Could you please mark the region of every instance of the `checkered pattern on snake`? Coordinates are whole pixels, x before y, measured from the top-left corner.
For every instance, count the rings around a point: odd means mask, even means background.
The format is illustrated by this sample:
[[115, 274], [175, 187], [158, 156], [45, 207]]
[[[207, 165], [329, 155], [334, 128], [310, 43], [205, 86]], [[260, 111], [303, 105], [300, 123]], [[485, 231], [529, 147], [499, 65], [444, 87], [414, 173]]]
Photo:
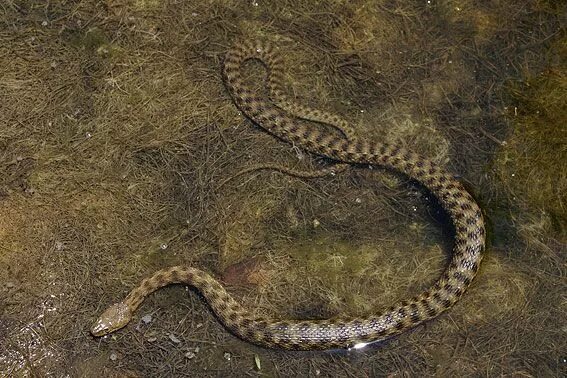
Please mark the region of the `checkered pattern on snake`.
[[[289, 115], [289, 111], [300, 114], [301, 118], [315, 119], [324, 122], [333, 122], [333, 116], [327, 113], [315, 114], [308, 108], [293, 104], [283, 97], [281, 86], [281, 62], [274, 48], [268, 43], [254, 41], [239, 43], [229, 50], [224, 61], [224, 75], [227, 87], [238, 108], [254, 122], [274, 135], [306, 150], [345, 163], [360, 163], [384, 166], [398, 171], [420, 182], [436, 196], [449, 215], [455, 227], [455, 240], [451, 260], [443, 273], [429, 289], [411, 298], [396, 304], [382, 312], [364, 317], [315, 320], [278, 320], [258, 318], [242, 307], [218, 282], [205, 272], [191, 267], [178, 266], [161, 270], [145, 280], [121, 302], [112, 306], [103, 313], [91, 331], [95, 336], [107, 334], [126, 325], [134, 312], [147, 295], [159, 288], [172, 283], [181, 283], [193, 286], [201, 292], [218, 318], [229, 330], [243, 339], [262, 346], [289, 350], [316, 350], [357, 347], [395, 335], [435, 317], [452, 306], [470, 285], [480, 265], [485, 241], [485, 231], [481, 210], [469, 193], [453, 176], [417, 154], [396, 146], [338, 135], [308, 126]], [[269, 71], [268, 84], [273, 102], [257, 95], [245, 84], [241, 72], [243, 63], [250, 59], [257, 59], [263, 62]]]

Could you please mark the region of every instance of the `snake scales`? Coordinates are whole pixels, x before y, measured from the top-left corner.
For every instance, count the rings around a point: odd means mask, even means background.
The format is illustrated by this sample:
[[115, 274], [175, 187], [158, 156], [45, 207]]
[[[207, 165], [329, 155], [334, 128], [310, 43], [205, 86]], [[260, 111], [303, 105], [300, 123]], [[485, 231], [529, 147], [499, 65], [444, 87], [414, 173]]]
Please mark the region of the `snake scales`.
[[[191, 267], [177, 266], [161, 270], [147, 278], [122, 301], [109, 307], [90, 330], [94, 336], [102, 336], [125, 326], [146, 296], [163, 286], [175, 283], [191, 285], [201, 292], [218, 318], [226, 328], [243, 339], [262, 346], [289, 350], [314, 350], [357, 347], [395, 335], [437, 316], [455, 303], [471, 283], [481, 262], [485, 239], [485, 232], [481, 210], [471, 196], [453, 176], [417, 154], [396, 146], [342, 136], [310, 127], [290, 116], [290, 111], [302, 118], [332, 124], [343, 131], [345, 125], [340, 118], [290, 102], [282, 92], [281, 61], [273, 47], [266, 42], [240, 42], [228, 51], [224, 63], [224, 75], [227, 87], [238, 108], [253, 121], [271, 133], [312, 153], [321, 155], [343, 163], [360, 163], [384, 166], [401, 172], [418, 181], [435, 194], [453, 222], [455, 230], [455, 239], [452, 256], [448, 266], [432, 287], [416, 296], [390, 307], [381, 313], [359, 318], [338, 318], [319, 320], [279, 320], [256, 318], [231, 297], [221, 284], [205, 272]], [[269, 71], [268, 83], [273, 103], [257, 95], [245, 84], [241, 72], [243, 62], [255, 58], [263, 62]]]

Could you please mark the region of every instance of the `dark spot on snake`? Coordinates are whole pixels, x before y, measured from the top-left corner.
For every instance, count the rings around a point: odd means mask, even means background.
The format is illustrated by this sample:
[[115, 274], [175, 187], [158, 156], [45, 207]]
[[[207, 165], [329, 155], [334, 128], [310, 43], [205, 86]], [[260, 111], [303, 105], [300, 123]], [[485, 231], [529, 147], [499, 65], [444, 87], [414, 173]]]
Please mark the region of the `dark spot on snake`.
[[270, 341], [274, 339], [274, 333], [267, 329], [263, 329], [262, 331], [261, 329], [260, 335], [264, 341]]
[[473, 262], [469, 265], [471, 265], [469, 269], [476, 273], [478, 270], [478, 264], [477, 262]]
[[255, 107], [254, 111], [260, 114], [257, 117], [265, 120], [267, 120], [267, 116], [266, 118], [265, 115], [267, 111], [263, 104], [255, 103]]
[[308, 139], [310, 139], [313, 133], [313, 130], [310, 128], [304, 128], [301, 134], [302, 138], [306, 139], [306, 142], [312, 142]]
[[425, 171], [424, 170], [420, 168], [421, 169], [416, 170], [414, 173], [416, 178], [421, 178], [425, 175]]
[[213, 290], [208, 290], [206, 294], [206, 297], [209, 302], [214, 302], [218, 301], [219, 297], [217, 293]]
[[475, 218], [471, 217], [470, 217], [465, 220], [465, 223], [469, 225], [473, 225], [476, 224], [477, 220]]
[[456, 227], [456, 229], [457, 233], [461, 234], [465, 234], [468, 230], [468, 227], [464, 226], [460, 226]]
[[355, 154], [352, 152], [345, 152], [344, 156], [346, 160], [354, 160]]
[[399, 146], [395, 146], [391, 153], [392, 156], [398, 155], [400, 151], [401, 148]]
[[171, 270], [169, 274], [170, 274], [171, 280], [174, 282], [179, 282], [180, 275], [180, 271], [176, 268], [175, 268]]
[[298, 130], [298, 126], [295, 124], [290, 125], [292, 126], [288, 126], [287, 121], [283, 122], [282, 120], [282, 124], [281, 126], [286, 129], [287, 129], [289, 133], [293, 134], [297, 134]]
[[420, 322], [421, 320], [421, 315], [417, 312], [412, 312], [410, 316], [411, 322], [412, 324], [416, 324]]
[[241, 327], [246, 328], [247, 328], [252, 324], [252, 320], [247, 318], [243, 318], [240, 323]]
[[437, 315], [437, 310], [432, 306], [428, 303], [427, 306], [425, 306], [428, 317], [433, 317]]
[[454, 296], [455, 294], [458, 298], [459, 297], [463, 294], [464, 290], [463, 289], [459, 287], [455, 287], [453, 290]]
[[457, 259], [453, 259], [450, 263], [448, 267], [451, 270], [457, 269], [458, 268], [458, 264], [456, 260]]
[[229, 313], [228, 317], [229, 321], [234, 323], [238, 318], [239, 316], [236, 312], [233, 312]]
[[243, 336], [246, 340], [247, 339], [251, 341], [254, 341], [256, 338], [256, 334], [257, 334], [255, 330], [251, 329], [246, 329], [243, 335]]
[[163, 272], [161, 272], [157, 274], [156, 273], [155, 278], [156, 282], [160, 285], [164, 284], [166, 281], [166, 274]]
[[455, 279], [463, 284], [468, 286], [469, 285], [471, 281], [469, 277], [458, 271], [456, 272], [454, 272], [453, 276]]
[[268, 324], [269, 323], [265, 320], [260, 320], [256, 322], [256, 324], [257, 328], [262, 329], [263, 329], [267, 328]]
[[453, 215], [455, 219], [460, 221], [461, 220], [465, 217], [465, 214], [461, 213], [462, 212], [458, 212]]
[[465, 196], [463, 192], [461, 191], [457, 191], [453, 193], [452, 194], [453, 198], [457, 199], [462, 198]]
[[[443, 188], [444, 187], [440, 184], [436, 184], [438, 185], [433, 185], [430, 187], [431, 191], [436, 192], [440, 192]], [[440, 195], [441, 198], [445, 200], [447, 199], [447, 194], [444, 193]]]
[[439, 292], [435, 292], [433, 295], [433, 297], [437, 303], [441, 303], [442, 302], [442, 298]]
[[224, 312], [227, 308], [228, 307], [226, 303], [221, 301], [215, 306], [217, 307], [217, 310], [221, 311], [219, 312]]
[[477, 231], [475, 230], [476, 231], [469, 232], [467, 235], [468, 239], [472, 240], [476, 240], [478, 237]]

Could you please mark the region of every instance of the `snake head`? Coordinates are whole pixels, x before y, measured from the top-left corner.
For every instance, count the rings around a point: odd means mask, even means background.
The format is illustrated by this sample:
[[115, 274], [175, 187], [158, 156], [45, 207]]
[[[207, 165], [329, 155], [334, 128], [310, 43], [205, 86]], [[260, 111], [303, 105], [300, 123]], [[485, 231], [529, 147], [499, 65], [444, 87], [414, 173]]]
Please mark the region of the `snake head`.
[[128, 306], [123, 301], [112, 305], [103, 312], [91, 329], [91, 334], [97, 337], [104, 336], [124, 327], [129, 323], [132, 317], [132, 313]]

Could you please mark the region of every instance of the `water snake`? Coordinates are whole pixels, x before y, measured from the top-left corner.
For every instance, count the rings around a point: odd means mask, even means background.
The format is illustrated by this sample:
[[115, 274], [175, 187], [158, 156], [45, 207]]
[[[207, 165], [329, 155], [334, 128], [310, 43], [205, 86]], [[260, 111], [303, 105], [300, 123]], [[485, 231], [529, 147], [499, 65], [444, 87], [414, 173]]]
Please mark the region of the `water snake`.
[[[300, 117], [337, 125], [343, 120], [288, 100], [283, 93], [281, 60], [272, 44], [260, 41], [238, 42], [226, 53], [223, 72], [226, 86], [237, 107], [252, 121], [274, 135], [307, 151], [344, 163], [357, 163], [383, 166], [400, 172], [419, 182], [436, 196], [454, 224], [455, 239], [451, 258], [445, 270], [432, 286], [420, 294], [389, 307], [385, 311], [364, 317], [343, 317], [314, 320], [282, 320], [257, 318], [244, 308], [210, 275], [196, 268], [180, 266], [163, 269], [146, 279], [121, 302], [113, 305], [104, 312], [91, 329], [92, 335], [101, 336], [125, 326], [146, 296], [160, 287], [175, 283], [191, 285], [201, 292], [218, 318], [228, 330], [245, 340], [266, 347], [290, 350], [318, 350], [357, 347], [395, 335], [435, 317], [452, 306], [461, 296], [473, 280], [481, 262], [485, 239], [485, 231], [482, 213], [474, 199], [454, 176], [417, 154], [400, 147], [354, 137], [346, 137], [307, 125], [290, 114], [299, 113]], [[243, 63], [251, 59], [261, 60], [269, 71], [268, 82], [270, 98], [259, 95], [248, 86], [242, 76]]]

